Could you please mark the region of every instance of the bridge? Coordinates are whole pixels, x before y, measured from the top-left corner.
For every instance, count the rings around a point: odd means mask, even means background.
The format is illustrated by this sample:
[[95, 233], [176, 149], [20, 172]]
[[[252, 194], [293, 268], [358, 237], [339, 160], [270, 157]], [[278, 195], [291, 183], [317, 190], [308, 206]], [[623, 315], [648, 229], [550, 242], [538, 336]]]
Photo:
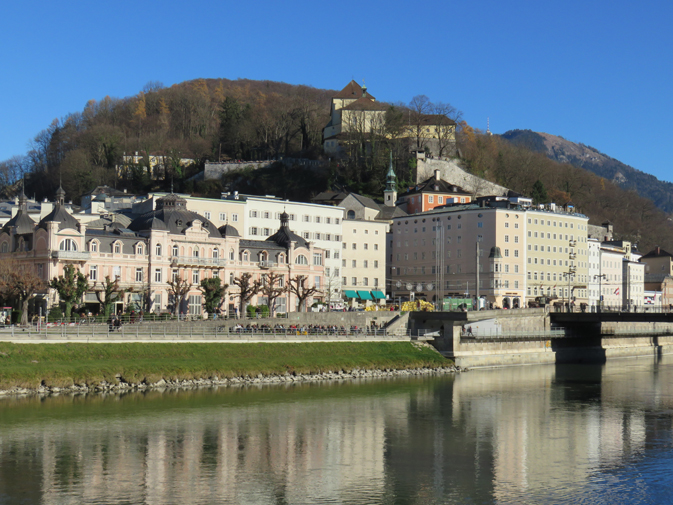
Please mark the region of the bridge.
[[411, 312], [409, 326], [412, 334], [428, 333], [435, 335], [433, 343], [438, 350], [448, 357], [454, 358], [459, 366], [468, 367], [542, 363], [604, 361], [613, 357], [656, 356], [673, 351], [673, 315], [670, 311], [654, 312], [605, 311], [599, 312], [550, 312], [542, 308], [529, 309], [480, 311], [476, 312]]

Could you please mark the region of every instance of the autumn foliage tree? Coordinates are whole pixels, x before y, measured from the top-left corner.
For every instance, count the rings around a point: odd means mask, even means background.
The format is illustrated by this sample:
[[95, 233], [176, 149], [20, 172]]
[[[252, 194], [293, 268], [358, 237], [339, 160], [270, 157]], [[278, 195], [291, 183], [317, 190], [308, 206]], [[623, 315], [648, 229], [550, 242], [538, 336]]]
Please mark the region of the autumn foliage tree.
[[18, 309], [21, 310], [21, 319], [20, 324], [24, 326], [28, 324], [28, 307], [30, 299], [39, 291], [45, 288], [45, 284], [43, 280], [37, 276], [32, 265], [27, 265], [19, 264], [12, 260], [0, 262], [0, 293], [6, 302], [12, 301], [16, 303]]

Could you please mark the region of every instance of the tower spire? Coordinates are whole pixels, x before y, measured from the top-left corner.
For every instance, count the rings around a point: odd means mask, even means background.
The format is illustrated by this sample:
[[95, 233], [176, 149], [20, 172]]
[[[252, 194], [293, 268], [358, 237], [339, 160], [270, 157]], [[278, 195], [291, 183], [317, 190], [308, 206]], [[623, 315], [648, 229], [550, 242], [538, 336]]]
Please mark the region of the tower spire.
[[392, 155], [392, 151], [390, 151], [389, 169], [386, 176], [386, 187], [384, 191], [384, 202], [386, 206], [395, 206], [397, 199], [397, 189], [396, 176], [393, 168]]

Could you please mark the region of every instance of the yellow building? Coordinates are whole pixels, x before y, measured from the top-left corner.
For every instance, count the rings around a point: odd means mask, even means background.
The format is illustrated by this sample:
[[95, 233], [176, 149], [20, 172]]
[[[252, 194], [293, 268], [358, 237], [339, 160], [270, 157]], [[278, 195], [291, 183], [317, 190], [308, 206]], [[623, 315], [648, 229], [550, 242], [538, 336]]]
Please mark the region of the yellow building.
[[388, 104], [377, 102], [373, 96], [367, 92], [366, 88], [353, 80], [332, 98], [330, 120], [323, 131], [324, 150], [327, 154], [338, 155], [345, 144], [355, 142], [367, 142], [373, 133], [389, 139], [395, 138], [407, 140], [410, 150], [427, 151], [433, 155], [448, 156], [455, 152], [455, 137], [456, 123], [445, 115], [439, 114], [423, 114], [409, 110], [405, 112], [404, 123], [395, 136], [386, 130], [386, 112], [389, 108]]

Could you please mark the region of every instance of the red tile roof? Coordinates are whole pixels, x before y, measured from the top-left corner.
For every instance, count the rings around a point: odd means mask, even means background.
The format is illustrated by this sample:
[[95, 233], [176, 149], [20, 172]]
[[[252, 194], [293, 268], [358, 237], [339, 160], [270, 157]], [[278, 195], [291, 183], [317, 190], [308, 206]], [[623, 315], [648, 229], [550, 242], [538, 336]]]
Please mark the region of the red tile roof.
[[383, 111], [387, 110], [387, 105], [374, 101], [369, 95], [362, 97], [342, 108], [342, 110], [364, 110], [379, 111]]
[[[361, 98], [363, 95], [363, 89], [356, 81], [352, 80], [339, 92], [332, 98], [355, 99]], [[367, 97], [368, 96], [373, 99], [374, 98], [371, 94], [367, 93]]]

